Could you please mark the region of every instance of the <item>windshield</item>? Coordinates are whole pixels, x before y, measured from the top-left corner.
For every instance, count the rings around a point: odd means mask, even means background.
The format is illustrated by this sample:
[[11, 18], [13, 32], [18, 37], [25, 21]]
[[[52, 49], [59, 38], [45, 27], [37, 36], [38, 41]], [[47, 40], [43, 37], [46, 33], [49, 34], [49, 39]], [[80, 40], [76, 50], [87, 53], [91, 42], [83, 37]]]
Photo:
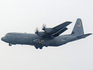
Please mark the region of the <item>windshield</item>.
[[4, 36], [10, 36], [11, 34], [12, 33], [8, 33]]

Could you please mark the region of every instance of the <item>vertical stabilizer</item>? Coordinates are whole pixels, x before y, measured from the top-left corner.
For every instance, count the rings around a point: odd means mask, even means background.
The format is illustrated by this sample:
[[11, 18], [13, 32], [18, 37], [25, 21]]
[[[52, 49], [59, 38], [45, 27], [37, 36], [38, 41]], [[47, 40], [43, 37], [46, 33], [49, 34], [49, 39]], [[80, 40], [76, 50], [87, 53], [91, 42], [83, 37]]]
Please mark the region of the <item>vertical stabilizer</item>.
[[83, 21], [79, 18], [78, 18], [75, 25], [73, 30], [71, 34], [77, 36], [84, 35], [83, 27], [82, 22]]

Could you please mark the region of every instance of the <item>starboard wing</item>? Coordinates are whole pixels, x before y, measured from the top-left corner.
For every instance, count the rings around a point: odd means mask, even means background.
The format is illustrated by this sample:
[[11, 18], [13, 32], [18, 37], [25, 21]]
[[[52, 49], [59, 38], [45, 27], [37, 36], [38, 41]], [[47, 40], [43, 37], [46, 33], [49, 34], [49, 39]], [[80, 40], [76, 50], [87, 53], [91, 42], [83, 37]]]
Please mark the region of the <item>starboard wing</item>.
[[48, 38], [52, 37], [56, 37], [60, 35], [62, 33], [67, 30], [66, 26], [67, 26], [72, 22], [69, 21], [62, 23], [59, 25], [52, 28], [44, 28], [46, 27], [43, 28], [44, 32], [38, 32], [38, 31], [37, 29], [35, 33], [40, 36], [43, 37], [50, 37]]
[[67, 30], [66, 26], [67, 26], [73, 22], [67, 21], [59, 25], [52, 28], [53, 30], [52, 34], [54, 37], [58, 36], [62, 33]]

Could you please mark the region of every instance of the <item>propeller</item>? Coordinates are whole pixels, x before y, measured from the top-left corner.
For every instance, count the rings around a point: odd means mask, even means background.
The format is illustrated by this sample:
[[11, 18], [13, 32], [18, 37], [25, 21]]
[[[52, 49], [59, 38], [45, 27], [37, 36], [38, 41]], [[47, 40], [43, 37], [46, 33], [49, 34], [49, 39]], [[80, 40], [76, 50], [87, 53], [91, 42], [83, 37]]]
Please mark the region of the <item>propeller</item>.
[[45, 30], [46, 26], [47, 25], [43, 24], [42, 30]]
[[35, 33], [36, 34], [38, 34], [39, 31], [37, 27]]

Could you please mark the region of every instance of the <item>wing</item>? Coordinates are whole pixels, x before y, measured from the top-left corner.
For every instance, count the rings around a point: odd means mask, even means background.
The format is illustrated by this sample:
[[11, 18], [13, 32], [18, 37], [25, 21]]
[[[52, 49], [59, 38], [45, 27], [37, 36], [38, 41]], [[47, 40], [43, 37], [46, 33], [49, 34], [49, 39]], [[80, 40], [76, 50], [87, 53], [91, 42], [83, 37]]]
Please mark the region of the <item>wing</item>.
[[57, 31], [58, 31], [63, 28], [64, 28], [70, 24], [71, 23], [73, 22], [68, 21], [66, 22], [65, 22], [59, 25], [52, 28], [53, 29]]
[[52, 34], [54, 37], [58, 36], [62, 33], [68, 29], [68, 28], [65, 27], [72, 23], [73, 22], [68, 21], [66, 22], [65, 22], [59, 25], [52, 28], [53, 30]]
[[60, 35], [62, 33], [67, 30], [66, 26], [67, 26], [71, 23], [73, 22], [68, 21], [63, 23], [62, 23], [59, 25], [52, 28], [45, 28], [45, 27], [41, 30], [44, 30], [44, 32], [38, 32], [38, 29], [35, 33], [38, 35], [44, 37], [56, 37]]

